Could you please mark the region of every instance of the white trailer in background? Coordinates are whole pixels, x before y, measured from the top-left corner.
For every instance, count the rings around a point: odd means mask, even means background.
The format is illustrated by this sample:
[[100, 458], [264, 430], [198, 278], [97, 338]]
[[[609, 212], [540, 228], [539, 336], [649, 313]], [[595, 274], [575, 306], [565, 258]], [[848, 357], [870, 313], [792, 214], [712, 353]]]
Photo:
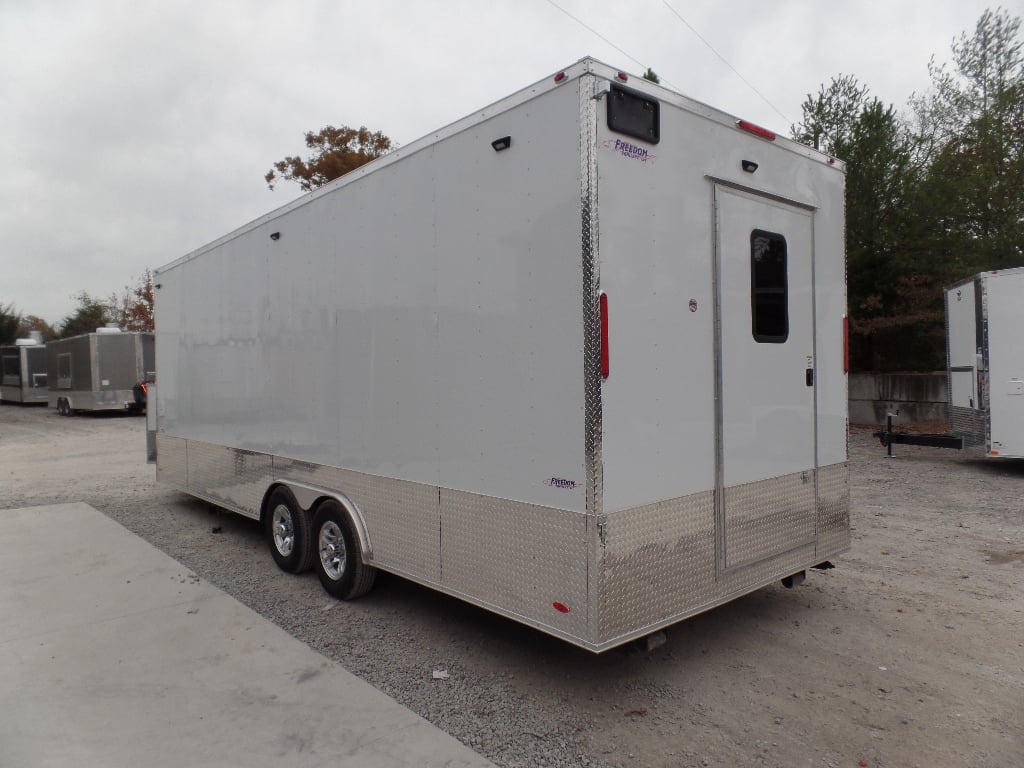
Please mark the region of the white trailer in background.
[[1024, 458], [1024, 268], [979, 273], [948, 288], [945, 293], [947, 332], [951, 432], [963, 438], [963, 446], [997, 458]]
[[2, 376], [0, 383], [0, 400], [23, 403], [47, 403], [48, 397], [46, 348], [40, 337], [33, 336], [29, 338], [17, 339], [14, 344], [0, 347], [0, 369]]
[[127, 410], [140, 412], [143, 406], [137, 402], [134, 391], [136, 383], [151, 379], [155, 370], [154, 337], [152, 333], [123, 331], [115, 327], [103, 327], [94, 332], [52, 341], [47, 344], [49, 395], [49, 405], [66, 417], [78, 411]]
[[314, 567], [328, 592], [349, 599], [369, 590], [377, 568], [399, 574], [597, 652], [639, 637], [781, 579], [791, 584], [849, 547], [843, 163], [647, 81], [586, 60], [371, 163], [158, 270], [155, 278], [157, 354], [156, 420], [157, 478], [200, 498], [262, 521], [273, 558], [287, 571]]

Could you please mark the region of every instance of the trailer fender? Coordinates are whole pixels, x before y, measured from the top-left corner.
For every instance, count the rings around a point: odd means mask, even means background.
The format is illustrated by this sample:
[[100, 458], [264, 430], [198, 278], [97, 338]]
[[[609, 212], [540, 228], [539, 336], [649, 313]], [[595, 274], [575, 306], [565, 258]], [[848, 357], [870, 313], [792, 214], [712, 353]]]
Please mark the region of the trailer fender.
[[365, 520], [357, 506], [344, 494], [338, 491], [301, 482], [287, 479], [279, 479], [267, 491], [264, 501], [264, 513], [266, 500], [273, 492], [275, 488], [283, 486], [290, 490], [301, 508], [305, 511], [311, 513], [322, 500], [329, 498], [338, 502], [346, 511], [352, 521], [359, 543], [360, 552], [363, 559], [368, 563], [372, 561], [372, 548]]

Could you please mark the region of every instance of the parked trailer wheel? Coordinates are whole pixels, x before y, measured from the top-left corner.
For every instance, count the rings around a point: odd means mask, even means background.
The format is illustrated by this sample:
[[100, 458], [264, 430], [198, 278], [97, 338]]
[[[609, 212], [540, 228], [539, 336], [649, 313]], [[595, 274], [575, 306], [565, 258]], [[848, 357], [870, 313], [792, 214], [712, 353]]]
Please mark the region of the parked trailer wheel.
[[264, 524], [268, 545], [273, 559], [282, 570], [292, 573], [299, 573], [309, 569], [312, 551], [308, 516], [298, 504], [294, 496], [288, 489], [280, 487], [273, 492], [268, 500]]
[[313, 521], [313, 538], [315, 550], [314, 565], [321, 584], [328, 593], [337, 598], [345, 600], [355, 599], [369, 592], [375, 580], [376, 569], [363, 563], [358, 541], [353, 525], [347, 513], [339, 503], [333, 500], [325, 500], [319, 507]]

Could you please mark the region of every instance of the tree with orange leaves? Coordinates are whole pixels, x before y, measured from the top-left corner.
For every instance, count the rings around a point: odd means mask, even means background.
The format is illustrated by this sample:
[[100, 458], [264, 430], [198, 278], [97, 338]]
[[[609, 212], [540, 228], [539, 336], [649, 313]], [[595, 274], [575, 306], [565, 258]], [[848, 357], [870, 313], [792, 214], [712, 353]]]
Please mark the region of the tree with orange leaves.
[[306, 147], [313, 151], [308, 160], [295, 156], [288, 156], [274, 164], [270, 171], [263, 177], [272, 191], [280, 178], [299, 183], [303, 191], [311, 191], [389, 152], [396, 145], [380, 131], [372, 132], [364, 126], [357, 129], [344, 126], [339, 127], [327, 126], [316, 133], [310, 132], [305, 133]]

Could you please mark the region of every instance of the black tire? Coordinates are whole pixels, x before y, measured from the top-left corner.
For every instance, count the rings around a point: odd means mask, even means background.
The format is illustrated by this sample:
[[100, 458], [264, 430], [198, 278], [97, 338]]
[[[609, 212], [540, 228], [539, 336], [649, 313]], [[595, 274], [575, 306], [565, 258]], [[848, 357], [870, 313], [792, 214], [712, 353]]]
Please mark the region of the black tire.
[[338, 599], [351, 600], [363, 596], [372, 589], [376, 576], [376, 569], [364, 563], [351, 519], [339, 502], [330, 499], [321, 503], [314, 517], [312, 526], [313, 566], [325, 591]]
[[271, 554], [278, 567], [289, 573], [300, 573], [310, 568], [312, 551], [308, 516], [299, 506], [294, 496], [287, 488], [279, 487], [268, 498], [264, 523], [264, 528], [267, 541]]
[[64, 410], [64, 398], [58, 398], [56, 406], [57, 413], [60, 417], [65, 415]]

